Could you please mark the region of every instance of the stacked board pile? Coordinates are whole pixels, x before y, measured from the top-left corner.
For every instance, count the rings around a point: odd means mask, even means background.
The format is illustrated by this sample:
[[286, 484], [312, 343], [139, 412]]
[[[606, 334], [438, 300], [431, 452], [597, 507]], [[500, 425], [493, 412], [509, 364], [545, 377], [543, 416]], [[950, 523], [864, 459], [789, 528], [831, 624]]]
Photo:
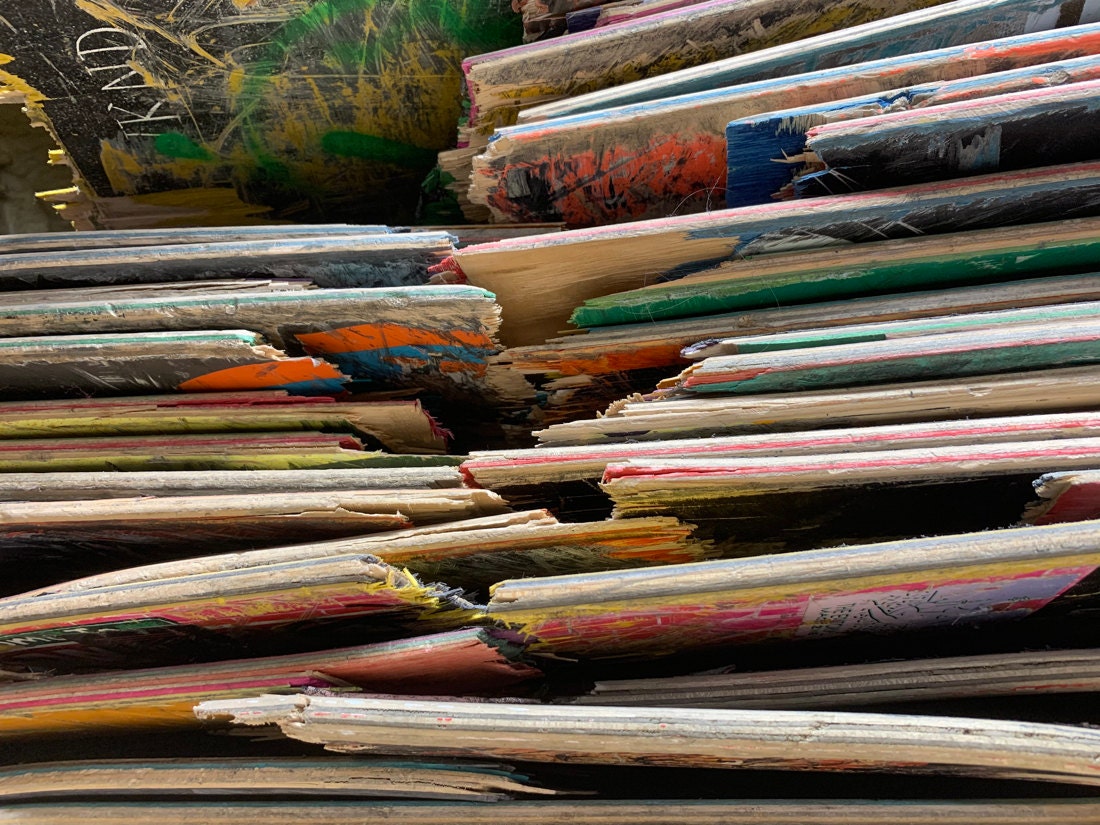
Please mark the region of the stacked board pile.
[[[1100, 722], [1089, 701], [1100, 689], [1100, 154], [1094, 140], [1100, 28], [1092, 5], [1048, 0], [787, 3], [658, 1], [607, 5], [516, 2], [529, 43], [464, 61], [471, 115], [444, 167], [467, 214], [502, 222], [498, 240], [456, 245], [450, 234], [341, 226], [114, 232], [4, 240], [0, 269], [0, 553], [6, 574], [0, 605], [0, 821], [217, 822], [361, 821], [874, 823], [1095, 822], [1100, 816]], [[531, 235], [510, 226], [546, 221], [571, 229]]]

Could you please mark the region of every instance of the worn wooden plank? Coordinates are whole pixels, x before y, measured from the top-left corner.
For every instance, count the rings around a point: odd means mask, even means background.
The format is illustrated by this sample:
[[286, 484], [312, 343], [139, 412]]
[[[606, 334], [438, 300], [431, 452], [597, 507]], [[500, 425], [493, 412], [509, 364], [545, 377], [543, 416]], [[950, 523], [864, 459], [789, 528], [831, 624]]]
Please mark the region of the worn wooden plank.
[[976, 100], [948, 103], [927, 112], [923, 109], [885, 114], [880, 117], [814, 127], [807, 135], [807, 146], [826, 166], [825, 170], [802, 176], [795, 185], [800, 197], [822, 192], [856, 190], [943, 179], [1094, 158], [1097, 151], [1094, 144], [1095, 129], [1100, 120], [1096, 102], [1100, 81], [1084, 80], [1060, 87], [1019, 91]]
[[152, 496], [189, 496], [278, 492], [337, 490], [450, 488], [462, 486], [462, 477], [457, 468], [445, 466], [409, 467], [390, 466], [364, 469], [327, 469], [323, 472], [288, 472], [281, 470], [221, 470], [127, 471], [48, 472], [38, 473], [3, 472], [0, 476], [0, 501], [64, 501]]
[[460, 466], [463, 474], [482, 487], [502, 492], [511, 488], [600, 479], [610, 463], [669, 459], [754, 458], [880, 451], [926, 449], [1024, 441], [1035, 442], [1051, 439], [1054, 450], [1058, 440], [1100, 436], [1100, 414], [1084, 413], [1002, 417], [941, 422], [841, 428], [778, 434], [699, 438], [604, 445], [561, 447], [543, 446], [532, 449], [474, 453]]
[[57, 501], [9, 502], [0, 505], [0, 557], [10, 571], [2, 585], [2, 594], [7, 595], [128, 566], [306, 542], [340, 538], [503, 513], [508, 509], [501, 499], [486, 490], [446, 489], [305, 491]]
[[[779, 306], [786, 312], [801, 312], [806, 304], [865, 295], [953, 285], [1068, 272], [1090, 272], [1096, 270], [1099, 247], [1094, 243], [1094, 219], [951, 233], [926, 238], [916, 237], [887, 241], [872, 241], [855, 246], [770, 254], [745, 261], [733, 260], [667, 283], [657, 283], [630, 291], [591, 298], [573, 312], [572, 321], [587, 326], [606, 326], [695, 316]], [[733, 214], [752, 212], [750, 207]]]
[[[474, 160], [469, 198], [490, 208], [497, 219], [534, 220], [547, 214], [580, 226], [698, 212], [722, 205], [718, 192], [726, 192], [727, 206], [743, 205], [734, 188], [727, 189], [727, 148], [720, 135], [730, 121], [758, 116], [766, 112], [956, 80], [1044, 63], [1070, 60], [1100, 51], [1100, 26], [1090, 25], [1028, 34], [757, 81], [633, 105], [497, 129], [492, 140]], [[757, 175], [784, 172], [782, 165], [769, 162], [765, 168], [744, 169]], [[664, 172], [674, 163], [675, 176]]]
[[667, 457], [628, 456], [605, 467], [602, 485], [615, 502], [618, 516], [717, 511], [728, 505], [732, 510], [738, 497], [766, 494], [785, 494], [832, 488], [856, 489], [877, 484], [960, 482], [1005, 475], [1033, 475], [1048, 466], [1051, 470], [1087, 469], [1094, 465], [1100, 440], [1094, 437], [1070, 438], [1065, 441], [1028, 440], [1022, 433], [1019, 440], [993, 444], [948, 444], [928, 450], [900, 444], [891, 449], [825, 452], [807, 455]]
[[1100, 323], [1070, 319], [1041, 323], [1010, 325], [1006, 327], [914, 337], [846, 343], [780, 351], [712, 357], [697, 363], [666, 384], [689, 393], [748, 393], [783, 392], [834, 387], [847, 387], [937, 377], [986, 375], [1023, 370], [1094, 364], [1100, 362]]
[[305, 279], [323, 287], [383, 287], [428, 284], [427, 268], [452, 250], [453, 237], [446, 232], [418, 232], [414, 233], [334, 235], [328, 234], [252, 239], [223, 242], [66, 249], [9, 253], [0, 257], [0, 290], [200, 280], [242, 277]]
[[[151, 809], [140, 803], [69, 803], [35, 804], [33, 812], [37, 825], [67, 825], [76, 814], [92, 825], [161, 825], [201, 821], [217, 825], [292, 825], [307, 819], [316, 825], [349, 825], [383, 817], [397, 825], [426, 825], [460, 818], [469, 825], [495, 825], [502, 822], [529, 825], [566, 821], [580, 825], [662, 825], [671, 820], [687, 825], [706, 825], [715, 821], [732, 821], [755, 825], [850, 825], [856, 817], [870, 825], [998, 825], [1017, 815], [1040, 825], [1090, 825], [1096, 819], [1100, 806], [1092, 799], [923, 801], [905, 800], [876, 801], [825, 799], [774, 800], [736, 800], [616, 801], [589, 800], [562, 802], [503, 802], [480, 806], [440, 803], [397, 804], [373, 802], [241, 802], [230, 800], [211, 802], [164, 802]], [[24, 812], [0, 811], [0, 823], [22, 823]]]
[[853, 388], [755, 395], [706, 396], [648, 401], [632, 399], [619, 403], [605, 417], [559, 424], [537, 433], [542, 443], [560, 446], [776, 432], [972, 417], [1096, 409], [1100, 402], [1100, 391], [1096, 387], [1100, 368], [1084, 367], [1021, 372], [981, 377], [918, 381]]
[[[846, 98], [810, 106], [781, 110], [731, 122], [726, 128], [727, 160], [726, 203], [729, 207], [768, 202], [774, 198], [853, 191], [871, 188], [876, 174], [862, 167], [851, 181], [844, 180], [844, 170], [820, 170], [821, 157], [807, 150], [808, 131], [821, 138], [821, 127], [858, 119], [867, 125], [875, 120], [888, 132], [897, 112], [938, 108], [919, 120], [933, 119], [945, 128], [957, 118], [961, 107], [975, 114], [1015, 97], [1015, 92], [1034, 92], [1043, 87], [1066, 87], [1067, 105], [1072, 107], [1072, 86], [1100, 78], [1100, 56], [1090, 56], [950, 82], [895, 89], [877, 96]], [[1014, 122], [1004, 144], [1007, 154], [1005, 165], [990, 162], [971, 166], [967, 173], [954, 166], [954, 172], [939, 173], [929, 170], [923, 177], [901, 173], [894, 177], [880, 165], [879, 187], [1008, 169], [1041, 166], [1092, 157], [1082, 144], [1081, 132], [1066, 131], [1057, 147], [1043, 144], [1041, 133], [1028, 142], [1032, 151], [1022, 153], [1012, 132], [1025, 128], [1010, 108], [997, 108], [998, 116]], [[1031, 130], [1041, 121], [1074, 116], [1044, 112], [1031, 121]], [[822, 147], [846, 129], [838, 132], [826, 128]], [[912, 135], [913, 149], [916, 153], [919, 139]], [[966, 107], [961, 101], [973, 101], [973, 108]]]
[[722, 339], [744, 336], [770, 336], [801, 329], [844, 326], [850, 323], [872, 323], [900, 318], [926, 318], [942, 315], [1028, 306], [1051, 306], [1069, 302], [1100, 300], [1100, 282], [1094, 274], [1075, 276], [1053, 276], [981, 286], [905, 293], [701, 316], [587, 329], [584, 335], [572, 335], [550, 340], [543, 345], [508, 349], [503, 356], [515, 369], [534, 376], [582, 376], [595, 381], [606, 375], [603, 409], [624, 396], [624, 385], [642, 393], [650, 391], [658, 377], [665, 377], [700, 358], [720, 353]]
[[853, 633], [893, 634], [923, 628], [994, 624], [1026, 617], [1088, 576], [1098, 566], [1096, 522], [980, 532], [649, 569], [548, 579], [512, 580], [498, 584], [488, 607], [489, 615], [517, 626], [529, 636], [534, 649], [587, 658], [623, 655], [651, 656], [686, 649], [775, 641], [838, 637]]
[[1100, 302], [1085, 301], [1077, 303], [928, 317], [924, 318], [841, 325], [825, 328], [810, 327], [791, 332], [730, 337], [692, 347], [686, 354], [695, 361], [716, 356], [767, 352], [864, 342], [896, 340], [920, 336], [1007, 329], [1019, 325], [1034, 325], [1074, 319], [1089, 320], [1100, 316]]
[[325, 237], [344, 235], [387, 234], [395, 230], [383, 225], [307, 224], [204, 227], [188, 227], [60, 233], [54, 232], [4, 235], [0, 240], [0, 254], [145, 246], [230, 242], [264, 239], [277, 239]]
[[956, 0], [945, 4], [909, 12], [749, 54], [731, 57], [691, 68], [527, 109], [520, 113], [519, 122], [532, 122], [657, 100], [668, 97], [734, 86], [743, 83], [848, 65], [1062, 27], [1097, 22], [1091, 9], [1061, 0], [1006, 0], [997, 3], [984, 0]]
[[1025, 778], [1080, 785], [1098, 784], [1093, 764], [1100, 733], [1075, 726], [959, 718], [813, 711], [770, 711], [664, 708], [657, 712], [637, 708], [555, 707], [492, 706], [461, 703], [297, 695], [290, 703], [280, 697], [204, 703], [195, 711], [202, 717], [255, 725], [259, 720], [277, 723], [287, 736], [344, 751], [501, 758], [552, 761], [568, 758], [571, 762], [752, 769], [868, 771]]
[[[57, 672], [150, 666], [198, 659], [239, 658], [245, 655], [239, 643], [248, 636], [262, 650], [260, 634], [312, 622], [316, 630], [342, 619], [355, 619], [360, 643], [455, 628], [469, 623], [473, 613], [453, 592], [420, 584], [416, 579], [369, 556], [360, 555], [266, 566], [107, 588], [84, 593], [12, 597], [0, 600], [0, 656], [5, 662], [52, 669]], [[292, 652], [292, 636], [285, 632], [279, 639], [281, 652]]]
[[947, 699], [1095, 692], [1100, 686], [1100, 652], [1092, 649], [994, 654], [777, 670], [600, 681], [591, 692], [574, 700], [581, 705], [797, 709], [840, 708], [855, 709], [879, 704], [921, 702], [924, 708], [933, 709], [931, 703]]
[[322, 431], [354, 434], [395, 453], [442, 453], [445, 448], [445, 433], [417, 401], [338, 402], [326, 396], [292, 396], [280, 391], [250, 393], [187, 394], [112, 398], [89, 398], [0, 403], [0, 443], [6, 439], [96, 437], [112, 435], [160, 435], [204, 433]]
[[[570, 313], [583, 301], [668, 279], [674, 279], [748, 256], [845, 244], [1086, 216], [1100, 208], [1100, 164], [1091, 163], [971, 178], [942, 184], [908, 187], [801, 202], [797, 201], [580, 230], [513, 240], [461, 249], [439, 267], [459, 270], [473, 284], [493, 291], [506, 314], [501, 340], [508, 346], [538, 344], [563, 328]], [[578, 324], [608, 323], [605, 319], [595, 320], [584, 307], [573, 315]]]
[[150, 390], [154, 392], [283, 389], [300, 395], [339, 394], [347, 377], [330, 364], [310, 357], [289, 357], [267, 344], [255, 333], [239, 330], [205, 332], [193, 331], [10, 338], [0, 341], [0, 383], [7, 399], [96, 394], [132, 394]]
[[824, 452], [815, 455], [766, 457], [758, 455], [688, 458], [627, 457], [605, 469], [603, 489], [614, 502], [617, 517], [662, 515], [688, 519], [699, 526], [701, 534], [715, 540], [717, 552], [729, 556], [784, 552], [817, 546], [899, 539], [915, 535], [935, 535], [1012, 526], [1035, 496], [1032, 483], [1036, 476], [1048, 471], [1088, 469], [1097, 466], [1097, 438], [1072, 438], [1059, 442], [1026, 440], [995, 444], [951, 444], [929, 448], [913, 448], [899, 444], [897, 449]]
[[[119, 731], [130, 732], [198, 726], [191, 708], [205, 699], [242, 697], [312, 685], [339, 689], [351, 686], [376, 692], [430, 695], [438, 691], [454, 695], [494, 691], [538, 675], [537, 669], [519, 662], [523, 646], [489, 629], [466, 629], [438, 634], [332, 650], [264, 657], [68, 676], [59, 676], [0, 686], [0, 738]], [[0, 794], [11, 791], [0, 778]]]
[[817, 35], [930, 5], [929, 0], [800, 0], [748, 0], [732, 3], [722, 0], [710, 0], [638, 20], [471, 57], [462, 63], [471, 104], [469, 129], [485, 132], [495, 126], [513, 122], [519, 108], [633, 81]]
[[231, 553], [223, 553], [106, 572], [75, 581], [51, 584], [39, 593], [74, 593], [129, 584], [280, 563], [369, 553], [429, 580], [439, 581], [487, 594], [491, 585], [504, 576], [554, 575], [586, 571], [618, 569], [699, 560], [710, 556], [710, 544], [691, 539], [692, 525], [665, 518], [563, 524], [542, 510], [470, 518], [394, 532]]
[[14, 803], [46, 798], [61, 799], [122, 796], [150, 801], [155, 809], [157, 796], [192, 796], [196, 790], [230, 798], [261, 799], [286, 795], [337, 798], [455, 800], [469, 802], [494, 802], [518, 797], [554, 795], [555, 791], [531, 786], [504, 766], [429, 766], [377, 760], [275, 757], [262, 760], [235, 758], [126, 760], [122, 759], [40, 763], [0, 770], [0, 797]]

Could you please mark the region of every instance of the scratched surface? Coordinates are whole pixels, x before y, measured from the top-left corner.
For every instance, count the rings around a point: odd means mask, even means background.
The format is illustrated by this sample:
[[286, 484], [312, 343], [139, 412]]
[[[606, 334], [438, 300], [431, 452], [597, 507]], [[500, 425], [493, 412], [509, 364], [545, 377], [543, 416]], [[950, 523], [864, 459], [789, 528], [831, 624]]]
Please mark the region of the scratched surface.
[[[85, 596], [41, 595], [0, 599], [0, 657], [5, 661], [49, 666], [61, 672], [74, 670], [91, 659], [100, 667], [132, 667], [172, 661], [183, 649], [205, 659], [245, 655], [238, 641], [263, 629], [320, 627], [334, 632], [312, 646], [340, 644], [335, 633], [341, 619], [354, 619], [360, 643], [398, 638], [468, 625], [472, 612], [460, 598], [433, 585], [424, 585], [369, 556], [347, 557], [334, 561], [318, 560], [266, 566], [260, 574], [254, 568], [111, 587], [111, 607], [101, 608]], [[285, 632], [268, 644], [289, 645], [294, 635]], [[304, 649], [309, 647], [308, 632], [298, 640]], [[263, 648], [264, 640], [257, 637], [256, 644]]]
[[876, 60], [1055, 28], [1098, 22], [1096, 7], [1076, 0], [954, 0], [950, 3], [918, 10], [781, 45], [720, 60], [533, 107], [520, 112], [518, 122], [532, 122], [733, 86], [757, 80], [839, 67], [859, 62]]
[[818, 126], [808, 132], [807, 145], [828, 168], [795, 184], [799, 196], [838, 189], [870, 189], [882, 184], [913, 183], [1090, 159], [1100, 153], [1095, 140], [1100, 114], [1097, 109], [1098, 71], [1097, 65], [1068, 68], [1064, 75], [1073, 82], [1061, 87], [1031, 88], [972, 101], [964, 99], [929, 111], [917, 110]]
[[188, 0], [168, 4], [151, 0], [57, 0], [51, 3], [6, 4], [0, 26], [0, 85], [12, 85], [48, 118], [89, 192], [97, 198], [172, 192], [160, 205], [187, 205], [194, 187], [229, 187], [248, 203], [272, 206], [276, 217], [369, 219], [384, 212], [390, 220], [408, 220], [415, 205], [419, 182], [435, 162], [435, 153], [450, 144], [461, 109], [461, 57], [519, 42], [519, 20], [495, 0]]
[[[620, 225], [588, 228], [572, 232], [513, 239], [460, 249], [437, 269], [461, 271], [472, 284], [492, 291], [505, 312], [501, 340], [508, 346], [536, 345], [557, 334], [569, 320], [580, 327], [639, 320], [637, 315], [612, 321], [598, 298], [703, 271], [738, 258], [872, 241], [1087, 216], [1100, 206], [1096, 164], [1079, 164], [970, 178], [964, 180], [803, 201], [791, 201]], [[522, 282], [513, 276], [519, 270], [526, 274]]]
[[[498, 129], [491, 143], [474, 160], [470, 200], [488, 206], [498, 220], [530, 221], [545, 218], [563, 219], [575, 227], [704, 211], [721, 205], [721, 191], [727, 188], [726, 146], [720, 135], [730, 121], [761, 118], [765, 112], [818, 105], [850, 97], [877, 96], [889, 91], [952, 81], [1039, 64], [1063, 64], [1100, 50], [1100, 24], [1011, 37], [782, 77], [773, 77], [720, 89]], [[794, 125], [784, 120], [786, 130], [773, 153], [738, 165], [726, 194], [726, 206], [740, 206], [751, 201], [738, 195], [747, 174], [768, 181], [765, 198], [790, 179], [791, 164], [771, 161], [802, 152], [804, 134], [793, 137]], [[1064, 83], [1053, 69], [1040, 83]], [[1023, 73], [1005, 76], [1028, 83]], [[999, 94], [987, 85], [983, 94]], [[965, 89], [965, 81], [951, 86]]]
[[635, 81], [830, 32], [936, 4], [943, 0], [742, 0], [737, 2], [712, 1], [670, 10], [649, 17], [472, 57], [462, 63], [471, 103], [470, 124], [486, 134], [493, 125], [513, 123], [520, 108]]
[[[538, 674], [534, 668], [517, 662], [522, 646], [491, 630], [471, 628], [402, 640], [318, 652], [185, 665], [59, 677], [0, 687], [0, 737], [66, 732], [198, 726], [192, 708], [197, 701], [280, 692], [309, 685], [323, 687], [349, 683], [375, 691], [430, 695], [433, 691], [488, 692]], [[72, 662], [80, 662], [78, 651], [73, 651]], [[94, 658], [85, 663], [94, 668]]]
[[502, 582], [496, 586], [487, 614], [529, 635], [535, 648], [581, 658], [626, 655], [661, 655], [686, 647], [839, 636], [854, 633], [896, 633], [927, 627], [973, 624], [1026, 617], [1084, 579], [1100, 561], [1091, 540], [1095, 526], [1086, 524], [984, 532], [816, 550], [758, 558], [733, 559], [651, 569]]
[[[936, 86], [902, 88], [879, 99], [857, 98], [834, 101], [823, 106], [779, 111], [730, 123], [726, 130], [729, 174], [726, 196], [727, 207], [766, 202], [775, 197], [791, 197], [792, 179], [799, 194], [836, 192], [872, 188], [874, 180], [890, 180], [889, 185], [981, 173], [986, 170], [1027, 168], [1091, 157], [1087, 100], [1074, 112], [1071, 91], [1077, 84], [1100, 77], [1100, 57], [1093, 55], [974, 77]], [[856, 153], [848, 146], [848, 162], [839, 161], [837, 170], [818, 171], [817, 165], [798, 162], [807, 143], [806, 133], [811, 129], [861, 119], [870, 129], [881, 130], [885, 141], [898, 134], [888, 132], [895, 119], [877, 120], [882, 115], [955, 104], [924, 116], [927, 121], [957, 123], [960, 105], [985, 98], [985, 103], [967, 107], [970, 120], [977, 124], [986, 105], [996, 113], [986, 115], [992, 134], [1001, 135], [1001, 120], [1012, 120], [1007, 137], [991, 142], [977, 134], [958, 138], [959, 148], [946, 146], [950, 139], [941, 134], [936, 138], [946, 157], [937, 164], [921, 156], [918, 124], [905, 140], [905, 157], [913, 156], [916, 172], [901, 160], [897, 174], [880, 156], [874, 165], [866, 149]], [[1032, 121], [1021, 123], [1021, 112], [1006, 100], [1015, 100], [1014, 92], [1056, 92], [1067, 83], [1065, 104], [1071, 111], [1048, 104], [1050, 110], [1032, 114]], [[860, 167], [851, 180], [845, 178], [853, 156], [860, 156]], [[822, 160], [821, 155], [808, 155], [812, 161]], [[976, 149], [985, 145], [985, 155]], [[824, 150], [826, 139], [817, 148]]]

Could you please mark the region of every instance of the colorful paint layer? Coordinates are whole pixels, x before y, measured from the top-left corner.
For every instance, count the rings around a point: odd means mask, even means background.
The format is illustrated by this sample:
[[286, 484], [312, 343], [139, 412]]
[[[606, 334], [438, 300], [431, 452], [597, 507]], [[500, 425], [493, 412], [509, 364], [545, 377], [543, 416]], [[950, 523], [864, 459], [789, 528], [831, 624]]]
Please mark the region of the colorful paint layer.
[[709, 358], [687, 369], [670, 385], [691, 393], [752, 393], [785, 392], [834, 387], [849, 387], [943, 376], [986, 375], [1024, 370], [1100, 363], [1100, 322], [1069, 319], [1043, 323], [1011, 325], [1007, 327], [904, 338], [835, 344], [822, 341], [823, 346]]
[[491, 693], [539, 674], [535, 668], [521, 663], [522, 646], [499, 633], [484, 629], [468, 629], [335, 650], [258, 658], [46, 678], [0, 686], [0, 738], [63, 733], [102, 733], [112, 730], [128, 731], [197, 726], [192, 709], [199, 700], [250, 696], [292, 690], [310, 685], [338, 689], [356, 688], [373, 692], [430, 695], [434, 693]]
[[301, 395], [334, 395], [342, 393], [347, 377], [327, 362], [308, 357], [289, 357], [264, 343], [258, 334], [240, 330], [202, 332], [188, 331], [93, 335], [50, 336], [0, 339], [0, 381], [9, 399], [106, 394], [135, 394], [143, 391], [164, 392], [180, 391], [187, 392], [282, 390]]
[[520, 122], [533, 122], [635, 104], [756, 81], [918, 53], [1097, 21], [1082, 6], [1060, 0], [956, 0], [948, 3], [914, 11], [752, 53], [715, 61], [707, 64], [527, 109], [520, 114]]
[[63, 0], [45, 7], [12, 9], [0, 38], [0, 51], [7, 57], [0, 80], [24, 91], [33, 118], [50, 124], [78, 175], [80, 195], [93, 200], [86, 222], [110, 226], [121, 211], [130, 226], [224, 223], [247, 215], [296, 220], [411, 221], [421, 181], [434, 164], [435, 153], [450, 144], [461, 109], [461, 58], [520, 42], [520, 23], [491, 4], [433, 0], [425, 4], [359, 0], [323, 0], [201, 4], [183, 9], [108, 0], [92, 3]]
[[817, 35], [929, 5], [929, 0], [745, 0], [733, 4], [724, 0], [710, 0], [648, 17], [563, 37], [549, 39], [467, 59], [462, 63], [471, 102], [470, 127], [482, 129], [514, 122], [517, 108], [568, 97], [718, 60]]
[[[801, 202], [796, 201], [664, 219], [509, 240], [460, 250], [439, 268], [457, 269], [473, 284], [494, 291], [506, 315], [501, 339], [509, 346], [538, 344], [564, 328], [570, 313], [583, 301], [665, 280], [672, 280], [740, 258], [779, 252], [924, 235], [1062, 219], [1068, 215], [1085, 217], [1100, 211], [1100, 163], [1091, 163], [985, 176], [939, 184], [908, 187]], [[614, 323], [583, 306], [574, 315], [573, 322], [583, 326]], [[826, 296], [807, 295], [803, 300], [820, 300]]]
[[11, 402], [0, 404], [0, 438], [63, 438], [115, 435], [169, 435], [175, 433], [287, 432], [292, 430], [343, 432], [372, 440], [394, 453], [443, 453], [446, 434], [416, 401], [337, 402], [328, 397], [290, 396], [280, 391], [159, 396]]
[[518, 487], [600, 479], [610, 463], [669, 459], [752, 458], [908, 449], [927, 449], [1006, 442], [1091, 438], [1100, 436], [1100, 414], [1084, 413], [985, 418], [976, 421], [960, 420], [945, 422], [843, 428], [782, 434], [700, 438], [593, 446], [549, 447], [498, 452], [475, 452], [460, 466], [464, 475], [483, 487], [499, 491]]
[[[581, 226], [707, 211], [722, 203], [717, 193], [726, 192], [727, 206], [743, 206], [738, 187], [727, 189], [727, 148], [721, 134], [731, 120], [756, 117], [765, 112], [815, 105], [838, 99], [885, 92], [1075, 58], [1100, 51], [1100, 25], [1086, 25], [889, 58], [784, 77], [771, 78], [708, 91], [499, 129], [474, 161], [470, 200], [488, 207], [496, 220], [532, 221], [548, 215]], [[756, 174], [782, 175], [791, 165], [769, 163], [744, 170]], [[801, 153], [801, 144], [789, 154]]]
[[1100, 518], [1100, 472], [1090, 470], [1057, 472], [1045, 474], [1035, 482], [1035, 493], [1039, 500], [1025, 511], [1021, 520], [1030, 524], [1051, 524], [1089, 520]]
[[880, 117], [815, 127], [807, 134], [807, 146], [826, 166], [825, 170], [798, 178], [795, 188], [799, 196], [846, 189], [876, 189], [884, 180], [893, 185], [945, 179], [1094, 158], [1096, 152], [1093, 141], [1100, 116], [1097, 100], [1100, 81], [1092, 80], [1046, 89], [1033, 89], [976, 100], [945, 104], [929, 111], [921, 110], [892, 113]]
[[617, 404], [605, 417], [558, 424], [538, 433], [541, 443], [558, 446], [795, 431], [921, 421], [939, 421], [962, 417], [981, 417], [1096, 409], [1100, 401], [1100, 367], [1087, 367], [1038, 370], [979, 377], [929, 380], [851, 388], [756, 395], [700, 395], [678, 398], [628, 399]]
[[487, 614], [529, 636], [534, 650], [581, 657], [667, 654], [690, 648], [780, 640], [825, 638], [855, 633], [885, 633], [1021, 619], [1050, 602], [1100, 566], [1097, 540], [1100, 529], [1094, 521], [1076, 524], [964, 534], [633, 571], [500, 583], [494, 591]]
[[[889, 186], [1058, 163], [1092, 158], [1086, 149], [1073, 147], [1081, 143], [1081, 132], [1062, 131], [1056, 146], [1037, 133], [1029, 143], [1030, 154], [1021, 151], [1012, 133], [1024, 127], [1008, 98], [1019, 92], [1035, 92], [1045, 86], [1066, 87], [1067, 105], [1072, 108], [1072, 86], [1100, 78], [1100, 56], [1090, 56], [955, 81], [894, 90], [878, 96], [837, 99], [813, 106], [782, 110], [732, 122], [726, 127], [727, 171], [726, 205], [730, 207], [767, 202], [778, 197], [807, 196], [877, 188], [873, 181], [882, 181]], [[888, 161], [876, 164], [877, 173], [863, 167], [871, 158], [850, 161], [862, 167], [847, 181], [844, 169], [819, 171], [821, 156], [806, 149], [808, 131], [820, 136], [823, 128], [856, 119], [875, 131], [876, 137], [906, 141], [907, 149], [900, 153], [908, 158], [910, 140], [917, 154], [919, 125], [908, 119], [915, 132], [902, 139], [891, 128], [894, 113], [937, 108], [920, 119], [924, 124], [935, 118], [933, 130], [957, 128], [960, 108], [968, 110], [973, 118], [999, 103], [999, 116], [1012, 121], [1004, 146], [1009, 147], [1004, 164], [984, 161], [967, 164], [965, 169], [955, 163], [948, 163], [937, 172], [928, 167], [923, 174], [910, 172], [922, 163], [914, 155], [911, 168], [902, 160], [896, 169]], [[1036, 117], [1052, 125], [1060, 115]], [[1030, 128], [1041, 133], [1043, 128], [1032, 119]], [[926, 154], [923, 162], [930, 167], [935, 164]], [[975, 140], [963, 139], [968, 146], [976, 146]], [[1087, 113], [1079, 113], [1083, 121], [1089, 119]], [[857, 126], [850, 123], [845, 135]], [[867, 151], [848, 147], [849, 152]], [[830, 128], [824, 134], [839, 134]]]
[[[363, 555], [271, 565], [102, 588], [84, 593], [41, 594], [0, 599], [0, 661], [61, 672], [137, 667], [178, 662], [181, 655], [202, 659], [239, 658], [244, 654], [239, 642], [249, 638], [260, 650], [263, 636], [278, 628], [330, 627], [342, 619], [355, 619], [357, 636], [365, 641], [415, 635], [468, 625], [474, 613], [453, 591], [426, 585], [370, 556]], [[284, 633], [278, 642], [285, 653], [292, 638]]]
[[261, 278], [304, 279], [325, 288], [359, 287], [365, 288], [424, 285], [429, 281], [427, 269], [452, 251], [453, 236], [443, 232], [400, 233], [330, 234], [266, 238], [231, 241], [129, 246], [115, 245], [104, 248], [18, 252], [0, 256], [0, 290], [193, 281], [230, 278]]

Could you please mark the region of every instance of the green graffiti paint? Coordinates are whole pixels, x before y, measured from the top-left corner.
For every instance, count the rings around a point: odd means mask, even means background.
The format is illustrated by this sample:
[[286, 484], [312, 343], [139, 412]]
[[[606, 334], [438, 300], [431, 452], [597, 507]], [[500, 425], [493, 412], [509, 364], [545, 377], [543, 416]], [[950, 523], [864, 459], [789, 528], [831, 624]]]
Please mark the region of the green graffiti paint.
[[436, 155], [432, 150], [424, 149], [381, 137], [350, 131], [333, 131], [324, 135], [321, 142], [322, 149], [328, 153], [344, 157], [352, 157], [368, 159], [399, 165], [419, 168], [434, 161]]
[[215, 159], [215, 155], [186, 135], [176, 132], [166, 132], [156, 136], [154, 144], [156, 151], [161, 154], [173, 158], [180, 159], [206, 161]]

